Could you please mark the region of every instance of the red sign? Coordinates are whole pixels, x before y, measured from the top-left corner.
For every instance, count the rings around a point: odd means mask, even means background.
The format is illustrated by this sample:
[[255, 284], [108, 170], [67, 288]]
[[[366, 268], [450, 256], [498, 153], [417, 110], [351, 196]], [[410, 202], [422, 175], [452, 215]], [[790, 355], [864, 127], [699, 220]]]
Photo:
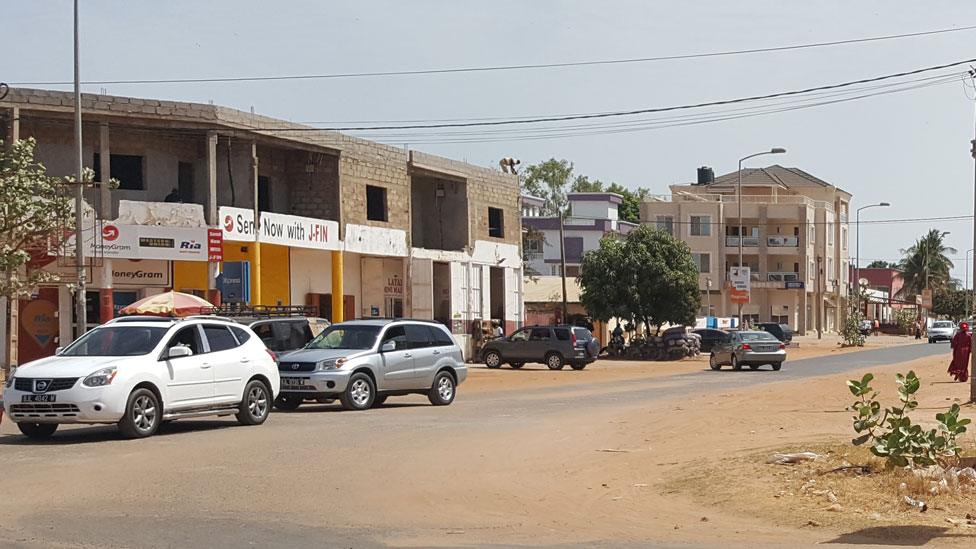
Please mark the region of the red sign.
[[110, 224], [106, 224], [102, 230], [102, 238], [110, 242], [116, 240], [119, 236], [119, 229], [115, 226]]
[[208, 261], [212, 263], [222, 262], [223, 258], [222, 248], [223, 238], [223, 234], [221, 229], [212, 229], [208, 229]]

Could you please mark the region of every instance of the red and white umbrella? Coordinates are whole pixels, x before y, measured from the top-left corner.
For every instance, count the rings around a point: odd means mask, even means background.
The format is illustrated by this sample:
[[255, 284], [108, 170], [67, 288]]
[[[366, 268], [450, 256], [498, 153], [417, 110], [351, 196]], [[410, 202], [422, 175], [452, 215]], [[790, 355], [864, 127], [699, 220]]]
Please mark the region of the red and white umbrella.
[[171, 291], [145, 298], [125, 307], [119, 312], [123, 315], [143, 315], [181, 317], [209, 313], [213, 307], [211, 303], [194, 295]]

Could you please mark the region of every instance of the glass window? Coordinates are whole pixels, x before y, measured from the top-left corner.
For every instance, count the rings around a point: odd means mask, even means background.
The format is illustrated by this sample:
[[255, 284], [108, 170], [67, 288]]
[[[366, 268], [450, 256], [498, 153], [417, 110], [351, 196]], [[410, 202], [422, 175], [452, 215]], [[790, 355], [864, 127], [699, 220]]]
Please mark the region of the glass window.
[[489, 207], [488, 210], [489, 234], [490, 237], [499, 238], [504, 238], [504, 213], [502, 209]]
[[88, 332], [64, 350], [60, 356], [138, 356], [147, 354], [154, 349], [168, 329], [168, 327], [108, 326], [94, 329]]
[[367, 220], [386, 222], [388, 220], [387, 197], [386, 188], [382, 187], [366, 185], [366, 198]]
[[529, 340], [530, 330], [528, 329], [524, 329], [516, 332], [511, 336], [511, 341], [515, 341], [522, 342]]
[[573, 328], [573, 331], [579, 341], [590, 341], [592, 338], [592, 333], [588, 329], [582, 328], [576, 327], [578, 328]]
[[529, 339], [533, 341], [549, 340], [551, 338], [550, 334], [550, 330], [547, 328], [533, 328], [531, 330]]
[[245, 330], [239, 327], [233, 326], [229, 328], [235, 336], [239, 345], [241, 345], [250, 339], [250, 334]]
[[260, 323], [252, 326], [252, 329], [258, 337], [268, 348], [273, 350], [275, 345], [274, 331], [270, 323]]
[[563, 328], [557, 328], [552, 331], [554, 331], [557, 339], [563, 341], [567, 341], [571, 339], [571, 334], [569, 329]]
[[433, 326], [428, 327], [430, 334], [431, 340], [435, 346], [453, 346], [454, 342], [451, 336], [444, 330]]
[[659, 215], [656, 220], [656, 224], [657, 228], [665, 231], [673, 235], [673, 216], [667, 216]]
[[388, 329], [383, 336], [382, 345], [392, 341], [395, 345], [396, 350], [405, 350], [409, 348], [408, 342], [405, 330], [403, 326], [395, 326]]
[[183, 328], [176, 333], [167, 345], [167, 349], [180, 345], [187, 346], [195, 356], [202, 353], [202, 347], [197, 326], [194, 325]]
[[711, 220], [710, 216], [691, 216], [690, 221], [690, 232], [691, 236], [710, 236]]
[[305, 346], [313, 337], [311, 330], [307, 321], [303, 319], [298, 320], [282, 321], [275, 321], [270, 323], [274, 334], [274, 346], [268, 345], [273, 351], [280, 352], [299, 349]]
[[335, 324], [327, 328], [308, 344], [305, 348], [310, 349], [341, 349], [364, 350], [373, 348], [381, 328], [377, 326], [351, 325]]
[[409, 347], [413, 349], [424, 348], [432, 346], [430, 331], [427, 326], [415, 324], [407, 324], [404, 328]]
[[693, 259], [700, 273], [710, 273], [710, 254], [706, 253], [692, 253]]
[[739, 334], [740, 339], [747, 342], [754, 341], [778, 341], [773, 335], [767, 332], [747, 332]]
[[237, 341], [227, 327], [216, 325], [206, 325], [203, 327], [209, 346], [211, 352], [218, 352], [233, 349], [238, 346]]

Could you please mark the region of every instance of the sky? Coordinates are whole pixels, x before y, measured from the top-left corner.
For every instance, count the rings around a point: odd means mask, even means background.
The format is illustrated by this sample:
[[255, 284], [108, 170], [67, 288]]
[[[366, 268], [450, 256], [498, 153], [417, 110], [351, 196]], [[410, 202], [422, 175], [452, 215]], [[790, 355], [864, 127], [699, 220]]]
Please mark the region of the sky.
[[[782, 46], [976, 25], [976, 3], [937, 1], [676, 1], [437, 0], [391, 1], [125, 0], [81, 0], [82, 81], [345, 73], [549, 63], [660, 56]], [[974, 102], [962, 81], [815, 108], [689, 126], [544, 139], [500, 139], [483, 128], [465, 142], [443, 143], [445, 130], [396, 138], [377, 132], [368, 135], [416, 149], [493, 167], [501, 157], [519, 158], [523, 166], [555, 157], [573, 161], [577, 173], [632, 188], [646, 187], [656, 194], [668, 194], [668, 185], [693, 181], [698, 166], [712, 166], [717, 175], [734, 171], [740, 157], [772, 147], [786, 147], [788, 154], [749, 161], [752, 167], [775, 163], [801, 168], [854, 194], [853, 208], [886, 200], [892, 206], [863, 211], [862, 220], [973, 215], [974, 175], [969, 143], [974, 136]], [[219, 104], [290, 120], [332, 126], [353, 122], [526, 117], [661, 107], [764, 94], [842, 82], [976, 58], [976, 29], [930, 36], [789, 51], [644, 63], [449, 74], [255, 82], [84, 85], [84, 91]], [[0, 3], [0, 32], [16, 52], [0, 61], [0, 82], [70, 81], [72, 77], [72, 2], [67, 0], [7, 1]], [[897, 260], [918, 236], [932, 228], [950, 232], [946, 242], [958, 250], [954, 277], [965, 278], [963, 255], [973, 247], [972, 219], [861, 226], [861, 264], [873, 259]]]

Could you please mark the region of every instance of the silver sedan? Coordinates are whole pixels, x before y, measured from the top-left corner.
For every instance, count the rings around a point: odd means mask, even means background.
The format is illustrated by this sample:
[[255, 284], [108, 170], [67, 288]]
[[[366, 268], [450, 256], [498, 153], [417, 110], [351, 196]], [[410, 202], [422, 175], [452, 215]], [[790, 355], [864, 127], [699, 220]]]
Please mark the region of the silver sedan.
[[731, 365], [733, 370], [741, 370], [744, 364], [755, 370], [765, 363], [771, 365], [773, 370], [780, 370], [783, 363], [787, 358], [785, 345], [768, 332], [760, 331], [744, 331], [730, 333], [728, 337], [714, 345], [710, 358], [710, 368], [718, 371], [724, 363]]

